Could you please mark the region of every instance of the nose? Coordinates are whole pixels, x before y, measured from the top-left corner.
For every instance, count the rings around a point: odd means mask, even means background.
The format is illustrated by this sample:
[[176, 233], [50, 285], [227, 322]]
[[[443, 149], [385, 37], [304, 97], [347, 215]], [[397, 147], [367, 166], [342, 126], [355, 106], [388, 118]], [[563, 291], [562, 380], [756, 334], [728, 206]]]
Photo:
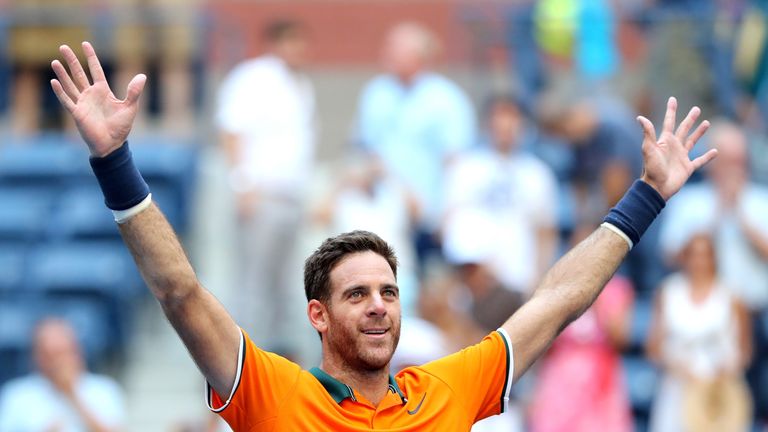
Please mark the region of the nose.
[[367, 316], [382, 316], [386, 315], [386, 309], [384, 300], [380, 293], [375, 293], [369, 297], [370, 299], [367, 310]]

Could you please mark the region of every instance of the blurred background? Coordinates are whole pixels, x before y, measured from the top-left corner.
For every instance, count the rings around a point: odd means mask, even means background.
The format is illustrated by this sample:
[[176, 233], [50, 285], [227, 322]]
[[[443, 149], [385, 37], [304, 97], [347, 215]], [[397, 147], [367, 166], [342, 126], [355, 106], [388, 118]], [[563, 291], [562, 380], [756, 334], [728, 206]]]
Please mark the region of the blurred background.
[[590, 310], [565, 330], [542, 360], [516, 385], [510, 413], [478, 424], [474, 430], [515, 431], [679, 431], [768, 430], [768, 162], [768, 21], [768, 3], [760, 0], [364, 0], [0, 0], [0, 386], [0, 430], [97, 430], [93, 424], [130, 431], [227, 431], [204, 407], [204, 381], [147, 290], [121, 240], [88, 165], [86, 149], [48, 85], [59, 45], [92, 41], [118, 99], [132, 76], [142, 71], [150, 77], [129, 143], [156, 200], [179, 234], [203, 284], [214, 293], [258, 344], [311, 368], [319, 362], [319, 343], [305, 317], [302, 262], [325, 237], [357, 228], [375, 231], [395, 246], [399, 256], [404, 328], [393, 368], [426, 362], [477, 341], [500, 325], [530, 295], [546, 269], [570, 247], [590, 233], [641, 172], [641, 131], [634, 118], [642, 114], [659, 126], [668, 96], [679, 98], [679, 119], [695, 104], [714, 125], [693, 155], [718, 147], [721, 156], [673, 198]]

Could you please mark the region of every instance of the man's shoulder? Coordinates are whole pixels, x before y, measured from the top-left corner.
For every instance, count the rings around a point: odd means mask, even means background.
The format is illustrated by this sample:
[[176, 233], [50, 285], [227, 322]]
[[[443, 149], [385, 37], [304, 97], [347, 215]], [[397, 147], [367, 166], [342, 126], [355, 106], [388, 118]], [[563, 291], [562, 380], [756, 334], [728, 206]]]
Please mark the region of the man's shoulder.
[[245, 60], [235, 65], [231, 70], [227, 76], [227, 80], [240, 79], [252, 79], [267, 75], [280, 73], [284, 67], [283, 63], [277, 57], [265, 55]]
[[3, 385], [0, 389], [0, 398], [10, 398], [17, 401], [34, 400], [46, 400], [47, 396], [51, 394], [52, 387], [48, 381], [38, 374], [30, 374], [12, 379]]
[[4, 389], [11, 389], [15, 390], [20, 389], [39, 388], [46, 384], [46, 380], [38, 374], [33, 374], [35, 373], [14, 378], [5, 383], [2, 388]]

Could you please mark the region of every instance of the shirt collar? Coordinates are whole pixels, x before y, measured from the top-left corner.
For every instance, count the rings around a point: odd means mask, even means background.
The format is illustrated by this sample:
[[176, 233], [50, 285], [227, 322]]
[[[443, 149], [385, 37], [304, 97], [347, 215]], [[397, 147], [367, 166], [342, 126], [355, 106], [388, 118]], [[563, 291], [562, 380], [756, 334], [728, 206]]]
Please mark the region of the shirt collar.
[[[337, 380], [316, 366], [309, 371], [323, 386], [337, 404], [340, 404], [343, 400], [348, 398], [354, 401], [357, 401], [351, 387]], [[403, 404], [407, 403], [407, 399], [402, 392], [397, 383], [391, 374], [389, 377], [389, 391], [397, 394], [400, 398]]]

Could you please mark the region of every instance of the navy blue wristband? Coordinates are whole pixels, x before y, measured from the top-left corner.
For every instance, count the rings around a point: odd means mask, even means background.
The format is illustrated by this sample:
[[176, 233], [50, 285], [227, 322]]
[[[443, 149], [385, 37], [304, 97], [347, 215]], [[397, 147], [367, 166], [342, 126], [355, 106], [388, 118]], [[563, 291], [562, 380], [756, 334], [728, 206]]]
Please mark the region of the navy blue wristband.
[[651, 186], [641, 180], [636, 180], [621, 200], [610, 211], [603, 221], [612, 225], [619, 229], [636, 245], [644, 233], [665, 206], [665, 201], [661, 195]]
[[121, 147], [104, 157], [90, 157], [90, 164], [104, 195], [106, 206], [112, 210], [126, 210], [142, 202], [150, 193], [148, 186], [133, 162], [132, 155], [127, 140]]

